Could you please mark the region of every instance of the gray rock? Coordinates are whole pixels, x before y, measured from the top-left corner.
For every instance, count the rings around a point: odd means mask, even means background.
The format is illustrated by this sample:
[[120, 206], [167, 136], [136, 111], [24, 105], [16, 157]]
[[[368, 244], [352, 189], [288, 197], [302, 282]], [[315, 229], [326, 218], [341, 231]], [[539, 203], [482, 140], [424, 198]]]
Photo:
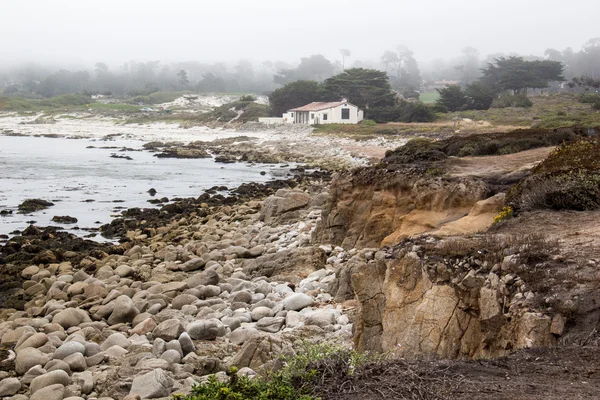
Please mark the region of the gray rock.
[[269, 308], [260, 306], [255, 308], [251, 311], [251, 316], [254, 321], [258, 321], [265, 317], [272, 317], [273, 315], [273, 311]]
[[39, 376], [46, 374], [47, 372], [45, 369], [38, 365], [31, 368], [25, 373], [21, 379], [21, 383], [24, 384], [30, 384], [33, 379]]
[[111, 314], [107, 321], [111, 325], [122, 323], [131, 323], [135, 317], [139, 314], [139, 311], [134, 304], [131, 298], [124, 295], [120, 295], [114, 302], [114, 309]]
[[61, 325], [65, 329], [67, 329], [76, 326], [86, 322], [92, 322], [87, 312], [78, 308], [68, 308], [61, 311], [54, 316], [52, 322]]
[[21, 349], [31, 347], [38, 348], [42, 346], [48, 342], [48, 337], [45, 333], [36, 333], [30, 336], [17, 346], [15, 349], [16, 353]]
[[195, 351], [195, 346], [191, 338], [187, 332], [183, 332], [178, 339], [182, 350], [183, 354], [186, 355]]
[[181, 346], [178, 340], [173, 340], [167, 343], [166, 344], [166, 350], [176, 350], [183, 358], [183, 351], [181, 348]]
[[30, 400], [63, 400], [65, 392], [65, 387], [60, 384], [53, 384], [55, 385], [46, 386], [39, 390], [30, 397]]
[[219, 286], [213, 285], [207, 285], [205, 286], [200, 286], [199, 289], [199, 297], [203, 299], [205, 299], [219, 296], [221, 293], [221, 289]]
[[141, 399], [150, 399], [170, 396], [173, 385], [173, 381], [163, 369], [158, 368], [140, 376], [134, 377], [129, 395], [139, 395]]
[[15, 394], [20, 390], [21, 386], [19, 379], [15, 378], [4, 378], [0, 383], [0, 397], [4, 397], [11, 396]]
[[301, 325], [302, 320], [302, 316], [299, 312], [295, 311], [289, 311], [286, 315], [286, 327], [289, 328], [295, 328]]
[[69, 341], [60, 346], [54, 353], [53, 359], [63, 359], [75, 353], [85, 354], [86, 349], [84, 344], [74, 341]]
[[289, 310], [298, 311], [313, 304], [313, 298], [310, 296], [303, 293], [296, 293], [291, 295], [284, 300], [284, 309]]
[[247, 291], [244, 290], [233, 293], [228, 300], [232, 303], [240, 302], [243, 303], [250, 303], [252, 299], [252, 294]]
[[63, 361], [67, 363], [71, 371], [77, 372], [81, 372], [86, 370], [87, 366], [85, 358], [82, 353], [75, 353], [67, 357], [65, 357]]
[[241, 326], [241, 322], [240, 318], [234, 317], [225, 317], [221, 319], [222, 323], [229, 327], [231, 331], [233, 331], [237, 329]]
[[133, 268], [125, 264], [121, 265], [119, 265], [114, 271], [115, 273], [121, 277], [126, 277], [133, 273]]
[[17, 354], [15, 362], [15, 368], [18, 374], [22, 375], [26, 373], [29, 369], [37, 365], [41, 366], [46, 364], [50, 360], [48, 356], [39, 350], [35, 348], [24, 348]]
[[171, 364], [177, 364], [181, 362], [181, 354], [176, 350], [167, 350], [161, 355], [161, 359], [165, 360]]
[[252, 337], [256, 335], [260, 335], [260, 333], [257, 329], [251, 328], [242, 328], [234, 330], [229, 336], [229, 340], [233, 343], [237, 345], [241, 345], [247, 341]]
[[126, 349], [131, 345], [131, 341], [125, 337], [122, 333], [117, 332], [109, 336], [100, 346], [100, 350], [106, 350], [112, 346], [117, 345], [125, 349]]
[[57, 370], [62, 370], [69, 374], [72, 372], [70, 366], [64, 361], [59, 359], [55, 359], [50, 361], [44, 366], [44, 370], [45, 369], [49, 372]]
[[217, 337], [225, 335], [225, 329], [223, 325], [219, 320], [213, 319], [208, 320], [202, 320], [193, 322], [189, 324], [186, 330], [190, 337], [195, 340], [213, 340]]
[[89, 371], [78, 373], [73, 373], [73, 379], [74, 383], [78, 385], [81, 389], [82, 393], [86, 394], [90, 394], [93, 390], [94, 384], [92, 373]]
[[56, 370], [35, 378], [31, 381], [30, 388], [32, 394], [42, 389], [51, 385], [58, 384], [65, 386], [70, 384], [70, 379], [68, 374], [64, 371], [60, 370]]
[[186, 272], [194, 271], [202, 268], [205, 266], [206, 262], [204, 259], [200, 258], [194, 258], [184, 263], [180, 266], [180, 270]]
[[[105, 356], [106, 356], [113, 359], [117, 359], [123, 356], [129, 352], [116, 344], [103, 352]], [[93, 357], [100, 356], [98, 355], [97, 355]]]
[[153, 343], [153, 348], [152, 352], [155, 356], [159, 356], [166, 351], [166, 344], [164, 340], [160, 338], [156, 338]]
[[336, 320], [335, 315], [331, 310], [325, 310], [321, 311], [318, 311], [308, 316], [305, 321], [305, 325], [314, 325], [318, 326], [322, 328], [326, 328], [327, 326], [335, 324]]
[[152, 333], [155, 338], [160, 338], [166, 341], [177, 339], [184, 329], [179, 319], [175, 318], [171, 318], [166, 320], [162, 322], [154, 329]]
[[281, 317], [266, 317], [259, 320], [256, 324], [256, 328], [263, 331], [271, 333], [275, 333], [279, 331], [283, 326], [285, 322], [285, 318]]
[[174, 298], [171, 303], [171, 307], [174, 309], [181, 310], [183, 306], [188, 305], [190, 305], [199, 299], [195, 296], [190, 294], [181, 294]]

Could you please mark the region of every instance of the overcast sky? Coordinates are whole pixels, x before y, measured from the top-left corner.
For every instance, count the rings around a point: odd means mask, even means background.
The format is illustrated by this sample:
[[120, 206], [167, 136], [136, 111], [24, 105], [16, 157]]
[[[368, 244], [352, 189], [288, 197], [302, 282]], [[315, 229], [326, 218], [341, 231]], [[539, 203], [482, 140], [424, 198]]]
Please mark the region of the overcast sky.
[[385, 50], [404, 44], [413, 50], [418, 61], [456, 57], [465, 46], [477, 47], [482, 55], [499, 52], [542, 55], [547, 47], [562, 49], [569, 47], [579, 50], [588, 39], [600, 36], [600, 0], [288, 0], [0, 0], [0, 63], [29, 61], [90, 65], [101, 60], [112, 65], [131, 60], [194, 61], [232, 61], [244, 58], [254, 61], [269, 60], [297, 61], [302, 56], [322, 54], [331, 59], [339, 59], [339, 48], [351, 49], [353, 60], [378, 59]]

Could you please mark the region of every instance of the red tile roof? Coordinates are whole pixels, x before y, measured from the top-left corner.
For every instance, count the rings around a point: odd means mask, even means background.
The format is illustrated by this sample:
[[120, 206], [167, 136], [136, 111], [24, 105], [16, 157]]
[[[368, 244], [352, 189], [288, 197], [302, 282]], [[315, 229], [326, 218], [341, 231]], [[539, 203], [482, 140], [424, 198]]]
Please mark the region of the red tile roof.
[[313, 102], [298, 108], [292, 109], [288, 111], [302, 112], [317, 111], [336, 107], [344, 104], [348, 104], [345, 100], [340, 102]]

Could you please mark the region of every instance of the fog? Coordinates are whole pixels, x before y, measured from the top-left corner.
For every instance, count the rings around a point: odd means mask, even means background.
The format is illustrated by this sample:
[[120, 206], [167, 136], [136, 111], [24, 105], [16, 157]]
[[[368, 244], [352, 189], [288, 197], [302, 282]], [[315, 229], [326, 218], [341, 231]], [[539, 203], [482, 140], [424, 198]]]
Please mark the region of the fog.
[[597, 26], [600, 4], [597, 0], [456, 0], [452, 1], [442, 0], [307, 0], [301, 1], [267, 0], [193, 0], [109, 0], [92, 2], [77, 0], [30, 0], [21, 2], [2, 0], [0, 32], [0, 64], [7, 66], [29, 61], [66, 66], [90, 66], [99, 61], [115, 65], [131, 60], [194, 61], [210, 62], [246, 59], [257, 62], [264, 60], [281, 60], [293, 62], [312, 54], [321, 54], [332, 60], [340, 60], [339, 48], [351, 50], [351, 60], [378, 60], [386, 49], [393, 49], [400, 44], [408, 46], [420, 62], [458, 57], [462, 48], [469, 46], [477, 48], [482, 56], [498, 53], [532, 54], [542, 56], [547, 48], [579, 50], [588, 39], [600, 36]]

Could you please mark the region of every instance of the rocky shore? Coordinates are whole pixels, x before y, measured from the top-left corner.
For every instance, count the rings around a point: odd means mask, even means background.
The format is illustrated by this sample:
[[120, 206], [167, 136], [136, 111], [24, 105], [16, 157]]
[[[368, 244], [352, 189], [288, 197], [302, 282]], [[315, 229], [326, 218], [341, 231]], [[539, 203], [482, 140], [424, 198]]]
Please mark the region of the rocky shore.
[[[522, 357], [562, 343], [584, 346], [600, 342], [591, 320], [598, 317], [597, 265], [600, 255], [568, 252], [580, 230], [597, 237], [597, 214], [572, 217], [575, 222], [547, 223], [548, 233], [556, 226], [554, 237], [531, 233], [539, 222], [528, 216], [491, 227], [505, 205], [505, 191], [548, 155], [548, 150], [490, 157], [452, 158], [428, 151], [390, 154], [379, 165], [332, 174], [318, 171], [264, 184], [244, 184], [221, 195], [226, 188], [216, 187], [196, 198], [177, 199], [156, 209], [130, 209], [98, 230], [105, 236], [118, 240], [119, 244], [100, 244], [51, 228], [29, 228], [0, 247], [3, 282], [0, 315], [0, 397], [22, 400], [155, 399], [190, 393], [192, 386], [214, 374], [224, 381], [232, 365], [244, 376], [262, 375], [281, 366], [280, 356], [293, 354], [307, 342], [327, 343], [404, 358], [484, 359], [507, 356], [522, 348]], [[410, 362], [401, 360], [388, 363], [391, 370], [409, 374], [413, 364], [429, 380], [447, 385], [459, 375], [439, 379], [448, 368], [480, 373], [474, 362]], [[209, 146], [222, 146], [223, 161], [242, 158], [245, 140], [234, 139]], [[179, 145], [154, 143], [146, 149], [178, 152]], [[459, 381], [467, 392], [477, 393], [474, 383]], [[216, 148], [196, 143], [197, 151], [214, 153]], [[286, 158], [289, 154], [270, 149], [263, 154]], [[376, 365], [360, 372], [386, 373]], [[372, 387], [374, 376], [364, 375]], [[559, 217], [542, 215], [548, 222]], [[431, 364], [438, 375], [430, 376]]]
[[51, 229], [41, 230], [33, 227], [2, 248], [4, 267], [19, 276], [11, 280], [19, 283], [0, 312], [0, 344], [3, 350], [0, 396], [16, 399], [83, 399], [161, 398], [176, 393], [189, 393], [193, 384], [214, 373], [223, 377], [229, 366], [236, 365], [242, 374], [252, 375], [268, 371], [282, 352], [290, 352], [304, 340], [351, 343], [353, 303], [335, 303], [331, 294], [336, 280], [335, 265], [347, 255], [341, 247], [309, 245], [327, 195], [327, 178], [313, 176], [262, 190], [250, 184], [237, 189], [238, 196], [228, 204], [206, 195], [193, 203], [179, 202], [177, 212], [160, 211], [151, 218], [129, 218], [135, 223], [117, 231], [126, 234], [120, 245], [108, 246], [70, 237]]

